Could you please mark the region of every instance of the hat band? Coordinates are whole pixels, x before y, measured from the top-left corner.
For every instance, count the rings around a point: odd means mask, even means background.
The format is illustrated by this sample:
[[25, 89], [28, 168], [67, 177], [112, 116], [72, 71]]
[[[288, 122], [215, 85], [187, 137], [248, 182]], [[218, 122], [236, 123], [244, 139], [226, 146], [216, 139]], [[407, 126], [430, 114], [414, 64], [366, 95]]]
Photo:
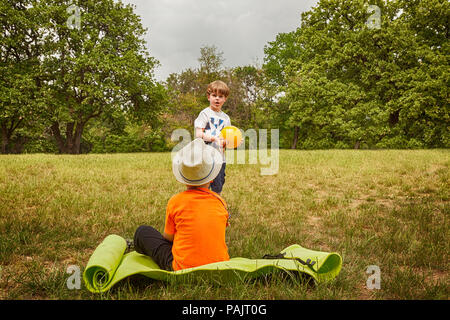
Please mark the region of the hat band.
[[209, 176], [210, 176], [214, 168], [215, 164], [213, 161], [212, 166], [212, 167], [209, 173], [203, 178], [194, 180], [186, 178], [180, 170], [178, 167], [178, 170], [183, 179], [188, 182], [196, 182], [201, 181], [205, 179]]

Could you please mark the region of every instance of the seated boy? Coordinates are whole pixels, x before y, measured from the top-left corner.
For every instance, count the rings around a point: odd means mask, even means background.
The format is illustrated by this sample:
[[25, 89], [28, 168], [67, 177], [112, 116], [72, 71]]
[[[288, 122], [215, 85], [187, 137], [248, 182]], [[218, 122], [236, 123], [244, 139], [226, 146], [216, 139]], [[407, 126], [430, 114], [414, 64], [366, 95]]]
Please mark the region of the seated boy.
[[218, 174], [221, 169], [223, 158], [219, 151], [212, 147], [205, 144], [202, 139], [197, 138], [178, 152], [173, 159], [172, 168], [176, 179], [187, 186], [185, 191], [172, 196], [167, 205], [164, 233], [162, 234], [150, 226], [141, 226], [137, 228], [134, 237], [134, 247], [137, 252], [151, 257], [163, 270], [179, 270], [221, 261], [229, 260], [228, 250], [225, 240], [225, 232], [229, 216], [226, 203], [219, 195], [208, 189], [210, 183]]

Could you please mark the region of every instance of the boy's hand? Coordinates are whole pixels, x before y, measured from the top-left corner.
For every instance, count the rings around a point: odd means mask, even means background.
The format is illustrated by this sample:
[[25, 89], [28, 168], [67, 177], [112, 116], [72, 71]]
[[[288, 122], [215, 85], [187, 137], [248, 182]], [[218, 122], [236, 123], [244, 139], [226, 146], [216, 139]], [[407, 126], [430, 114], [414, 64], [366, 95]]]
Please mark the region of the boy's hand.
[[213, 141], [219, 145], [219, 146], [224, 147], [226, 146], [227, 142], [226, 140], [220, 137], [217, 137], [213, 136], [212, 138], [212, 142]]
[[227, 144], [227, 140], [223, 139], [224, 138], [219, 138], [218, 144], [222, 147], [225, 148]]

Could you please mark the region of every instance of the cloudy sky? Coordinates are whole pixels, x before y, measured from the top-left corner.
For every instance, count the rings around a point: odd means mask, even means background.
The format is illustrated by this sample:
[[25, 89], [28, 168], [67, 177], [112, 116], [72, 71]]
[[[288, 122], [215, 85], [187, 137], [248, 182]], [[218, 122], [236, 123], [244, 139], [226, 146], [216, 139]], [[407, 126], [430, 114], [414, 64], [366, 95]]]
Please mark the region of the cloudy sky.
[[316, 5], [317, 0], [122, 0], [123, 3], [130, 3], [135, 5], [135, 11], [141, 18], [144, 27], [149, 28], [146, 38], [150, 54], [160, 61], [161, 65], [156, 71], [156, 80], [164, 81], [170, 73], [179, 73], [188, 68], [197, 68], [201, 47], [215, 45], [223, 54], [225, 67], [231, 67], [258, 63], [262, 63], [264, 55], [263, 48], [269, 41], [273, 41], [278, 33], [292, 31], [300, 25], [301, 13]]

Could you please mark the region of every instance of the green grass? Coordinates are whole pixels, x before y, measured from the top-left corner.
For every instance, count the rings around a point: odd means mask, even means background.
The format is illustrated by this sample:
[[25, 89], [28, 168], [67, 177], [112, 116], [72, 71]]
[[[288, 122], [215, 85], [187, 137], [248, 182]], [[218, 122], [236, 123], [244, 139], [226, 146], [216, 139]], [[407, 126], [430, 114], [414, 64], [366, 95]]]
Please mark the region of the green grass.
[[[230, 255], [257, 259], [268, 253], [273, 254], [294, 243], [316, 250], [340, 252], [344, 260], [342, 271], [333, 283], [311, 287], [296, 279], [286, 279], [279, 275], [225, 285], [200, 279], [194, 279], [185, 283], [165, 283], [139, 277], [132, 277], [121, 282], [109, 292], [101, 295], [90, 294], [83, 282], [80, 290], [69, 290], [65, 284], [70, 275], [65, 272], [69, 265], [78, 265], [82, 271], [94, 249], [108, 234], [115, 233], [131, 239], [138, 224], [149, 224], [162, 231], [164, 224], [165, 206], [172, 195], [185, 189], [173, 179], [169, 153], [64, 156], [52, 155], [0, 155], [0, 299], [448, 299], [449, 206], [450, 156], [449, 150], [402, 150], [362, 151], [346, 150], [302, 151], [280, 150], [279, 173], [272, 176], [260, 176], [260, 165], [228, 164], [226, 182], [223, 193], [232, 213], [231, 227], [226, 231]], [[379, 265], [381, 272], [381, 290], [371, 290], [366, 287], [368, 265]]]

